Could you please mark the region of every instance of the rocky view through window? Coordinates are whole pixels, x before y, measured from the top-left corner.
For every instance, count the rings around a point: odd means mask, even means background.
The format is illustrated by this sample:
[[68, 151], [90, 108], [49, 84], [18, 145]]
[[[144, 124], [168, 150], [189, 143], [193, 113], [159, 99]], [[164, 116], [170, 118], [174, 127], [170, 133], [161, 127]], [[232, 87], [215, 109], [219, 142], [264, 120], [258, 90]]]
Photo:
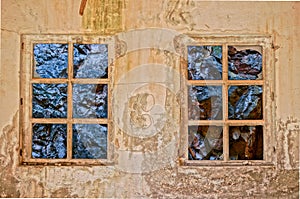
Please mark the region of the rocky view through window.
[[[108, 114], [108, 98], [108, 84], [89, 83], [89, 79], [92, 82], [97, 79], [108, 79], [108, 47], [104, 44], [73, 44], [73, 52], [72, 69], [68, 65], [70, 60], [68, 56], [70, 47], [66, 44], [60, 44], [52, 43], [50, 44], [35, 44], [33, 49], [34, 55], [33, 79], [37, 79], [38, 83], [32, 83], [32, 118], [40, 119], [41, 123], [32, 123], [32, 158], [56, 158], [61, 159], [67, 157], [67, 140], [68, 134], [67, 119], [76, 118], [82, 119], [101, 118], [107, 118]], [[91, 123], [92, 122], [85, 123], [84, 122], [71, 124], [72, 130], [72, 158], [77, 159], [105, 159], [107, 156], [107, 124]], [[61, 119], [59, 122], [52, 123], [53, 119]], [[79, 79], [85, 79], [85, 83], [80, 83]], [[72, 99], [68, 98], [68, 95], [72, 95]], [[69, 114], [68, 109], [73, 109]], [[67, 90], [71, 87], [71, 92]]]
[[[223, 151], [223, 135], [227, 133], [229, 138], [226, 142], [229, 146], [229, 160], [263, 160], [263, 125], [250, 125], [244, 122], [239, 123], [239, 120], [244, 121], [263, 120], [263, 88], [262, 84], [258, 84], [256, 80], [263, 80], [262, 67], [262, 57], [261, 48], [256, 46], [227, 46], [227, 53], [223, 51], [222, 46], [188, 46], [188, 58], [187, 75], [189, 83], [188, 92], [188, 121], [198, 121], [199, 125], [189, 125], [188, 130], [188, 160], [224, 160]], [[223, 58], [224, 54], [227, 54], [227, 58], [228, 65], [224, 67]], [[213, 125], [201, 125], [201, 121], [211, 121]], [[227, 131], [229, 132], [223, 132], [225, 124], [228, 126]], [[230, 121], [235, 121], [235, 123], [230, 123]], [[227, 93], [223, 93], [224, 89]]]

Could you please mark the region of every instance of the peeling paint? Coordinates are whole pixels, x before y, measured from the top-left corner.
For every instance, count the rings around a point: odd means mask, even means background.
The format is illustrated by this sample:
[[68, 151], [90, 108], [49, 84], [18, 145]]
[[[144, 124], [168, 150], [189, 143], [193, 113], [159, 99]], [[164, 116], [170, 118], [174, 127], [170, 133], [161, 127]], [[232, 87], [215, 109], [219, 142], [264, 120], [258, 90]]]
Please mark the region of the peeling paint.
[[17, 131], [18, 121], [18, 111], [14, 116], [11, 124], [6, 125], [2, 130], [2, 132], [0, 135], [0, 141], [1, 145], [0, 150], [0, 160], [1, 164], [0, 179], [0, 197], [17, 197], [21, 196], [19, 191], [15, 191], [15, 187], [19, 180], [15, 175], [15, 168], [17, 163], [16, 160], [16, 152], [18, 149], [17, 134], [16, 136]]
[[300, 124], [299, 119], [293, 117], [289, 117], [285, 120], [279, 120], [277, 123], [277, 135], [279, 139], [277, 139], [277, 149], [282, 149], [278, 151], [277, 160], [280, 168], [291, 169], [300, 167], [299, 166], [299, 144]]
[[[151, 188], [151, 195], [148, 195], [149, 197], [158, 198], [166, 197], [171, 198], [182, 198], [188, 195], [189, 197], [214, 198], [273, 198], [282, 197], [299, 198], [298, 188], [299, 190], [298, 183], [294, 183], [300, 173], [296, 170], [284, 171], [277, 171], [273, 168], [261, 168], [257, 167], [247, 168], [223, 168], [223, 167], [211, 169], [212, 168], [193, 168], [179, 168], [177, 171], [173, 169], [165, 169], [164, 172], [158, 171], [145, 176], [145, 178]], [[282, 179], [284, 175], [288, 176], [289, 178]], [[172, 194], [176, 191], [176, 197]], [[164, 175], [163, 179], [159, 176]], [[244, 190], [242, 194], [241, 190]]]

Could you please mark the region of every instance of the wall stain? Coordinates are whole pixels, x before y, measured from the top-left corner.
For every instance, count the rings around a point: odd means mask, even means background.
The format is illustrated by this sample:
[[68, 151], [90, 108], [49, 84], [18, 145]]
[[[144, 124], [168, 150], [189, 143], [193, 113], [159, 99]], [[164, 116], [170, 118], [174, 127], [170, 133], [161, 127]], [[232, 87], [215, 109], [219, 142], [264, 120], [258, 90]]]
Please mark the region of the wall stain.
[[188, 27], [189, 31], [190, 29], [191, 31], [196, 24], [193, 20], [193, 16], [192, 16], [191, 12], [195, 7], [195, 2], [188, 0], [170, 0], [172, 1], [167, 1], [167, 7], [165, 10], [164, 18], [165, 18], [167, 24], [174, 26], [183, 25], [187, 27]]
[[164, 168], [164, 170], [156, 171], [145, 175], [145, 180], [148, 184], [150, 188], [150, 193], [146, 197], [155, 198], [167, 198], [173, 196], [177, 196], [171, 198], [185, 198], [186, 196], [198, 198], [288, 198], [299, 198], [299, 187], [297, 180], [299, 174], [299, 170], [277, 170], [266, 167], [267, 168], [255, 167], [231, 167], [226, 168], [222, 167], [217, 167], [213, 169], [202, 167], [184, 167], [178, 169]]
[[51, 194], [51, 198], [61, 198], [70, 197], [70, 190], [68, 188], [64, 188], [63, 187], [59, 188], [52, 193]]
[[117, 34], [115, 37], [115, 50], [116, 56], [115, 54], [116, 59], [120, 57], [122, 57], [126, 54], [127, 50], [127, 43], [124, 41], [120, 39], [119, 38]]
[[90, 31], [98, 32], [104, 34], [115, 34], [116, 32], [120, 32], [123, 30], [122, 25], [123, 27], [122, 20], [122, 11], [124, 7], [124, 1], [122, 0], [88, 0], [86, 6], [82, 20], [82, 27], [87, 30]]
[[21, 177], [21, 179], [19, 183], [17, 185], [17, 189], [20, 190], [20, 197], [33, 197], [45, 197], [45, 193], [44, 184], [40, 178], [35, 178], [34, 179], [33, 174], [28, 175], [28, 176], [24, 173], [25, 175]]
[[0, 144], [1, 142], [0, 151], [0, 162], [1, 164], [0, 169], [1, 167], [0, 176], [0, 197], [20, 197], [20, 192], [16, 190], [16, 186], [19, 182], [19, 181], [15, 175], [13, 168], [16, 164], [15, 151], [17, 151], [18, 147], [17, 137], [19, 137], [15, 134], [19, 131], [17, 131], [18, 121], [18, 112], [16, 112], [13, 117], [12, 122], [12, 124], [9, 124], [4, 127], [0, 136]]
[[193, 39], [185, 34], [178, 34], [180, 35], [176, 35], [173, 40], [173, 45], [176, 52], [177, 53], [179, 54], [182, 59], [186, 60], [187, 55], [187, 51], [186, 44], [194, 42], [193, 41]]
[[299, 164], [299, 144], [300, 124], [300, 120], [291, 116], [292, 117], [289, 117], [285, 120], [279, 119], [277, 122], [277, 133], [278, 137], [277, 142], [277, 149], [279, 149], [277, 155], [277, 159], [278, 167], [280, 168], [289, 169], [298, 168]]
[[20, 166], [18, 161], [19, 157], [19, 142], [18, 138], [19, 128], [18, 130], [19, 122], [19, 113], [18, 111], [13, 115], [12, 123], [7, 125], [2, 129], [2, 133], [0, 135], [0, 160], [1, 164], [0, 168], [0, 197], [44, 197], [44, 191], [43, 182], [40, 176], [42, 172], [42, 168], [36, 166], [34, 170], [32, 167], [26, 167]]

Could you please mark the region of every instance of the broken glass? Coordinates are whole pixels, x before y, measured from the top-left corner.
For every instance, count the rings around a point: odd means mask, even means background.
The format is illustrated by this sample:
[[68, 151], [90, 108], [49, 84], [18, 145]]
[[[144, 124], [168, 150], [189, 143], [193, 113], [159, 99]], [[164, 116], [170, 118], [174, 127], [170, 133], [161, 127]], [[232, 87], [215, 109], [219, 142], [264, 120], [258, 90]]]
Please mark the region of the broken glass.
[[34, 47], [34, 67], [33, 76], [36, 78], [67, 78], [68, 76], [67, 70], [68, 64], [68, 45], [66, 44], [35, 44]]
[[229, 139], [230, 137], [229, 146], [229, 155], [231, 160], [263, 160], [263, 127], [261, 126], [230, 126], [229, 129]]
[[228, 79], [231, 80], [249, 80], [262, 79], [262, 62], [261, 47], [254, 47], [248, 48], [250, 47], [234, 46], [228, 46]]
[[106, 84], [74, 84], [73, 87], [73, 117], [76, 118], [107, 118], [107, 102], [108, 88]]
[[72, 157], [78, 159], [103, 159], [107, 157], [107, 125], [99, 124], [74, 124], [73, 127], [73, 140], [72, 144], [73, 150]]
[[32, 84], [32, 92], [33, 90], [32, 99], [32, 112], [33, 118], [66, 118], [67, 116], [67, 84], [42, 84], [34, 83], [36, 84]]
[[218, 126], [189, 126], [188, 131], [188, 140], [189, 144], [188, 151], [189, 160], [222, 160], [223, 158], [223, 131], [222, 127]]
[[67, 152], [66, 154], [67, 148], [67, 125], [65, 124], [38, 124], [36, 123], [32, 125], [33, 130], [32, 141], [32, 158], [66, 158]]
[[222, 46], [188, 46], [188, 79], [191, 80], [221, 80], [222, 78]]
[[192, 120], [218, 120], [222, 119], [222, 87], [220, 86], [190, 86], [189, 89], [188, 110], [189, 119]]
[[228, 115], [229, 119], [236, 119], [240, 120], [247, 119], [262, 119], [263, 115], [262, 108], [262, 96], [263, 90], [262, 86], [230, 86], [228, 90]]
[[73, 64], [74, 78], [107, 78], [108, 76], [108, 49], [106, 44], [74, 44], [73, 60]]

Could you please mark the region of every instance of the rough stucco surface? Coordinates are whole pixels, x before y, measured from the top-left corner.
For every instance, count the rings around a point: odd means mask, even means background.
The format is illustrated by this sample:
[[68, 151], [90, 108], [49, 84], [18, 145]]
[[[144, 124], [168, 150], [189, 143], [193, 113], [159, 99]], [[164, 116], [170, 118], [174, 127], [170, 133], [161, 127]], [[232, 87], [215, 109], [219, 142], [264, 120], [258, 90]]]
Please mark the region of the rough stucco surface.
[[[205, 2], [184, 0], [154, 1], [127, 0], [123, 1], [103, 1], [110, 5], [117, 5], [118, 9], [106, 9], [106, 5], [93, 0], [88, 1], [86, 12], [81, 18], [78, 13], [80, 0], [1, 0], [1, 44], [0, 131], [0, 197], [105, 197], [124, 198], [153, 197], [182, 198], [186, 197], [207, 198], [299, 198], [299, 165], [300, 99], [300, 61], [299, 57], [300, 51], [300, 28], [300, 2]], [[95, 32], [103, 34], [120, 33], [138, 29], [152, 28], [171, 29], [179, 33], [206, 34], [272, 34], [275, 53], [275, 82], [276, 88], [274, 93], [276, 109], [274, 113], [275, 121], [275, 157], [274, 166], [212, 167], [178, 166], [176, 159], [178, 133], [174, 124], [165, 122], [167, 127], [162, 131], [169, 133], [148, 139], [143, 143], [137, 138], [116, 130], [113, 142], [117, 149], [116, 166], [19, 166], [19, 92], [20, 50], [20, 33], [78, 33]], [[127, 46], [133, 46], [131, 52], [116, 61], [116, 82], [122, 79], [121, 75], [135, 66], [152, 62], [174, 66], [178, 71], [178, 59], [170, 53], [162, 51], [144, 50], [136, 51], [134, 45], [138, 48], [140, 44], [161, 37], [148, 35], [143, 38], [137, 38], [120, 34], [120, 39], [126, 40]], [[178, 115], [178, 108], [169, 108], [177, 104], [175, 97], [166, 93], [165, 97], [168, 113], [175, 122], [179, 122]], [[159, 143], [167, 144], [169, 148], [156, 153], [150, 153], [160, 147]], [[97, 9], [93, 9], [92, 4], [98, 5], [108, 13], [97, 14]], [[125, 150], [140, 151], [139, 155], [125, 154]], [[166, 81], [176, 77], [166, 75]], [[138, 163], [143, 160], [140, 164], [133, 164], [134, 160]], [[159, 167], [150, 167], [157, 163]], [[162, 40], [159, 45], [165, 45]], [[118, 53], [122, 54], [121, 48]], [[105, 31], [106, 26], [109, 31]]]

